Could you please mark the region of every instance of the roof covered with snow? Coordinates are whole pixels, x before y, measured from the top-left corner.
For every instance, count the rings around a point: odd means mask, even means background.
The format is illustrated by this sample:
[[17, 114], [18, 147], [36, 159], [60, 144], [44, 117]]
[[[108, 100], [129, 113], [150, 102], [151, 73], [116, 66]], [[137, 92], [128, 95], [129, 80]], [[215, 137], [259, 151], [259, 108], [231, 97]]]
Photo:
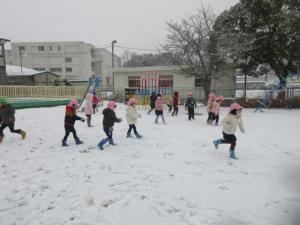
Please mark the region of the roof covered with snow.
[[24, 67], [22, 67], [22, 71], [21, 72], [21, 68], [20, 66], [12, 65], [6, 65], [6, 72], [7, 76], [29, 76], [37, 74], [44, 72], [47, 72], [45, 71], [39, 71], [31, 69]]

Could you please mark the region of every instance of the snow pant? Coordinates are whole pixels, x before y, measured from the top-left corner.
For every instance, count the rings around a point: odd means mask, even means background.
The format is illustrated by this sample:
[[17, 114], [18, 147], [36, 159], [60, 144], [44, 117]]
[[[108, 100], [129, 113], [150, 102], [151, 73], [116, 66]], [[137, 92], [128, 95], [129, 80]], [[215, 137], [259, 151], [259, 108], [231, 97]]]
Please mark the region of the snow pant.
[[87, 123], [88, 127], [91, 127], [91, 115], [86, 115], [87, 119]]
[[135, 124], [129, 124], [129, 128], [127, 133], [130, 134], [132, 129], [133, 129], [133, 130], [135, 134], [139, 133], [137, 132]]
[[72, 133], [75, 140], [76, 141], [80, 139], [78, 137], [75, 129], [74, 126], [65, 126], [65, 135], [62, 141], [65, 142], [66, 142], [68, 137], [70, 133]]
[[173, 106], [173, 111], [172, 116], [176, 115], [177, 117], [178, 113], [178, 106], [174, 105]]
[[149, 106], [151, 107], [147, 114], [149, 115], [151, 112], [152, 111], [155, 109], [155, 104], [154, 106], [152, 105]]
[[163, 116], [163, 111], [155, 110], [156, 116], [155, 123], [158, 123], [158, 119], [160, 115], [162, 118], [163, 123], [165, 123], [164, 114]]
[[109, 128], [111, 127], [103, 127], [103, 129], [106, 135], [109, 140], [112, 140], [113, 132], [113, 127]]
[[213, 112], [209, 112], [208, 115], [207, 123], [213, 120], [214, 116], [214, 113]]
[[213, 114], [213, 117], [211, 121], [212, 121], [216, 120], [216, 124], [218, 124], [219, 119], [219, 115], [217, 115]]
[[169, 108], [169, 112], [173, 111], [172, 110], [172, 105], [171, 104], [167, 104], [168, 108]]
[[93, 104], [93, 108], [94, 114], [96, 113], [97, 105], [98, 104]]
[[188, 118], [189, 120], [194, 119], [194, 108], [188, 108]]
[[235, 135], [233, 134], [227, 134], [223, 132], [223, 135], [222, 144], [225, 143], [231, 144], [230, 146], [230, 150], [234, 150], [235, 148], [237, 139]]
[[0, 136], [2, 137], [4, 136], [3, 131], [7, 126], [9, 128], [11, 133], [16, 133], [21, 134], [22, 130], [20, 129], [14, 129], [14, 123], [8, 124], [2, 123], [1, 127], [0, 128]]

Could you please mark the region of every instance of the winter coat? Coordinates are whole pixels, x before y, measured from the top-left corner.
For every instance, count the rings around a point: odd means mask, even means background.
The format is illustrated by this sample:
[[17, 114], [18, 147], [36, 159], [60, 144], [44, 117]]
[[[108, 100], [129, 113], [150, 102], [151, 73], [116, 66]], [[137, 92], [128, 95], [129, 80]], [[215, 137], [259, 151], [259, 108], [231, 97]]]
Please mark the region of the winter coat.
[[93, 95], [92, 105], [93, 104], [94, 105], [98, 105], [99, 101], [97, 96], [95, 95]]
[[179, 98], [178, 95], [174, 95], [173, 98], [173, 106], [178, 106], [179, 102]]
[[212, 108], [211, 113], [212, 111], [215, 115], [219, 115], [220, 107], [220, 102], [214, 101], [212, 104]]
[[221, 123], [223, 128], [223, 132], [227, 134], [236, 134], [234, 133], [236, 132], [238, 125], [241, 132], [244, 132], [244, 127], [242, 117], [241, 115], [236, 115], [229, 113], [222, 121]]
[[112, 110], [108, 108], [105, 108], [102, 113], [104, 115], [103, 120], [103, 127], [104, 127], [108, 128], [113, 127], [115, 122], [120, 122], [121, 120], [117, 118], [115, 112]]
[[94, 111], [93, 108], [93, 95], [92, 93], [88, 93], [85, 98], [86, 103], [85, 106], [85, 115], [92, 115]]
[[76, 121], [77, 120], [81, 120], [82, 118], [76, 115], [76, 109], [75, 109], [72, 107], [68, 105], [66, 107], [65, 117], [65, 121], [64, 119], [65, 125], [66, 127], [70, 127], [74, 126], [74, 125]]
[[2, 119], [0, 119], [2, 123], [7, 124], [13, 124], [15, 121], [15, 116], [14, 118], [15, 110], [10, 104], [5, 104], [7, 105], [2, 105], [0, 108], [0, 118]]
[[196, 102], [194, 98], [195, 97], [189, 96], [186, 100], [185, 108], [189, 108], [190, 109], [196, 108]]
[[128, 106], [126, 109], [126, 118], [129, 125], [134, 124], [138, 123], [137, 122], [138, 117], [140, 116], [138, 112], [136, 107], [132, 106]]
[[163, 106], [164, 102], [162, 98], [160, 97], [156, 99], [158, 100], [155, 101], [155, 110], [159, 111], [163, 111]]
[[150, 106], [151, 108], [155, 108], [155, 102], [157, 98], [158, 97], [154, 94], [153, 93], [150, 97]]
[[208, 99], [207, 106], [207, 112], [210, 113], [212, 112], [213, 101], [209, 100]]

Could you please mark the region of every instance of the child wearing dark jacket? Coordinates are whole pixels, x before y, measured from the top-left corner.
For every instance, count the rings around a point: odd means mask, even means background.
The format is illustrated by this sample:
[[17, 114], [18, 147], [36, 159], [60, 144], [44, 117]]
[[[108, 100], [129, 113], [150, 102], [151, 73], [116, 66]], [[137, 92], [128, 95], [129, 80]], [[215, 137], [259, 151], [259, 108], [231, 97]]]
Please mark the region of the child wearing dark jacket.
[[173, 95], [173, 109], [172, 116], [176, 115], [177, 117], [178, 113], [179, 98], [179, 95], [177, 91], [175, 91]]
[[150, 97], [150, 109], [147, 114], [149, 115], [151, 112], [151, 111], [155, 109], [155, 104], [157, 97], [156, 93], [154, 92], [153, 91]]
[[62, 146], [64, 147], [68, 146], [67, 141], [67, 139], [70, 133], [72, 133], [75, 141], [77, 145], [83, 143], [78, 137], [76, 133], [76, 131], [74, 125], [76, 121], [76, 120], [80, 120], [85, 123], [85, 119], [80, 117], [76, 115], [76, 111], [79, 107], [79, 104], [77, 100], [75, 99], [71, 99], [69, 103], [66, 106], [65, 119], [64, 121], [65, 135], [62, 141]]
[[188, 94], [188, 98], [186, 100], [185, 109], [188, 110], [188, 118], [189, 120], [194, 119], [195, 119], [194, 116], [194, 110], [196, 107], [196, 101], [194, 97], [193, 96], [192, 92], [189, 92]]
[[103, 118], [103, 129], [107, 137], [101, 140], [98, 144], [99, 149], [102, 150], [104, 149], [104, 144], [108, 142], [112, 145], [116, 145], [113, 140], [113, 127], [115, 122], [119, 123], [122, 121], [121, 119], [116, 117], [116, 115], [114, 111], [117, 105], [116, 104], [114, 101], [110, 101], [107, 105], [107, 108], [104, 109], [102, 113], [104, 117]]
[[15, 110], [11, 105], [7, 103], [6, 99], [2, 98], [0, 98], [0, 125], [1, 123], [0, 130], [0, 143], [3, 141], [4, 137], [3, 130], [7, 127], [10, 129], [11, 133], [16, 133], [21, 135], [21, 136], [23, 140], [26, 136], [26, 134], [23, 130], [19, 129], [16, 130], [14, 127], [15, 123], [15, 118], [14, 113], [15, 115]]

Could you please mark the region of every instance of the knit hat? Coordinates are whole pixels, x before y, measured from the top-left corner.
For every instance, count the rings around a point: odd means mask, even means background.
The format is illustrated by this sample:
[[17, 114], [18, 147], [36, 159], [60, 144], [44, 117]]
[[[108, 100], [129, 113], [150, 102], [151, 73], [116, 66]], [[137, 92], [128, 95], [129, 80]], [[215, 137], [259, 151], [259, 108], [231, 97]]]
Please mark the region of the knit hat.
[[7, 104], [8, 104], [5, 98], [1, 97], [0, 98], [0, 104], [6, 105]]
[[112, 110], [114, 110], [117, 105], [114, 101], [109, 101], [107, 105], [107, 109], [108, 108]]
[[239, 110], [243, 108], [237, 103], [232, 103], [230, 106], [230, 111], [237, 110]]
[[188, 96], [193, 96], [193, 93], [192, 92], [188, 92]]
[[137, 103], [137, 100], [133, 98], [130, 98], [127, 103], [128, 105], [132, 105]]
[[80, 106], [77, 100], [75, 99], [70, 99], [69, 103], [68, 104], [69, 107], [72, 107], [74, 105], [77, 107], [75, 108], [79, 108], [79, 106]]
[[213, 100], [215, 95], [212, 93], [210, 93], [208, 97], [208, 100], [212, 101]]

